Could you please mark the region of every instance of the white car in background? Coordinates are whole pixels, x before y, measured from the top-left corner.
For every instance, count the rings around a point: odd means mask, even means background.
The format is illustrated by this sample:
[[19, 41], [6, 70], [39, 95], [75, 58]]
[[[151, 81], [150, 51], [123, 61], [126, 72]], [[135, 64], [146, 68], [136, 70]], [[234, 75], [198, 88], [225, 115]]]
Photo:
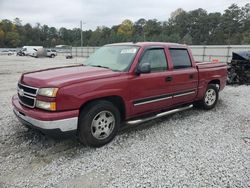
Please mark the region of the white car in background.
[[38, 56], [37, 52], [39, 51], [43, 51], [44, 47], [43, 49], [43, 46], [23, 46], [23, 48], [21, 49], [24, 55], [27, 56], [38, 57]]
[[47, 57], [55, 58], [53, 57], [57, 56], [57, 54], [56, 50], [51, 49], [47, 49], [46, 54], [47, 52]]
[[1, 55], [6, 55], [11, 56], [9, 55], [14, 55], [14, 51], [10, 50], [4, 50], [0, 52]]

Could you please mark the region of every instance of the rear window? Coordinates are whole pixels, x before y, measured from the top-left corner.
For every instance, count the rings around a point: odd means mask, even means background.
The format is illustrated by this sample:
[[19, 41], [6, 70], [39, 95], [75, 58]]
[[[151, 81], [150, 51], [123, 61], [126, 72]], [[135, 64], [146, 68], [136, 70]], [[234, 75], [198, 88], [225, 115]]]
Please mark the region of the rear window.
[[172, 57], [173, 68], [176, 69], [188, 68], [192, 66], [190, 58], [187, 50], [185, 49], [170, 49], [171, 59]]

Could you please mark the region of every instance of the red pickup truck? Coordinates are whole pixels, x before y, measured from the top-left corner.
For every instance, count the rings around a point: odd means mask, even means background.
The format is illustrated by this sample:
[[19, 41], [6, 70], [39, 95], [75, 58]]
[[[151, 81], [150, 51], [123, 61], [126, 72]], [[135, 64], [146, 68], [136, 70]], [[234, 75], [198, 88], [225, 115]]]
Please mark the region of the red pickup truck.
[[18, 90], [17, 95], [13, 96], [12, 101], [14, 108], [14, 112], [20, 121], [27, 126], [40, 130], [45, 133], [55, 135], [59, 133], [67, 134], [72, 132], [76, 134], [81, 142], [89, 146], [99, 147], [111, 141], [115, 136], [121, 125], [139, 123], [169, 114], [186, 109], [191, 108], [193, 104], [208, 109], [212, 109], [217, 103], [219, 91], [225, 87], [227, 75], [227, 68], [225, 63], [211, 63], [207, 62], [199, 63], [195, 62], [189, 48], [185, 45], [169, 43], [147, 42], [142, 42], [138, 43], [124, 43], [105, 45], [99, 49], [81, 65], [54, 68], [32, 72], [24, 73], [21, 77], [18, 83]]

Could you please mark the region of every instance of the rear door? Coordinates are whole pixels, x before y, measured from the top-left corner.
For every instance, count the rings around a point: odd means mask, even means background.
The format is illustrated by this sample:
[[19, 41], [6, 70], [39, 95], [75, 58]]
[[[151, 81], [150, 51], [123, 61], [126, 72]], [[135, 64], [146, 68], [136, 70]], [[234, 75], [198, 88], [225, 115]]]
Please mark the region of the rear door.
[[173, 68], [172, 73], [172, 86], [171, 84], [173, 95], [173, 104], [176, 105], [193, 101], [196, 96], [197, 92], [198, 82], [198, 72], [196, 68], [192, 64], [192, 63], [188, 50], [184, 48], [169, 48], [170, 60], [172, 64]]
[[158, 48], [151, 48], [144, 51], [140, 59], [139, 63], [141, 64], [146, 63], [150, 63], [151, 67], [151, 73], [147, 73], [138, 75], [136, 75], [130, 80], [129, 85], [131, 97], [132, 108], [131, 110], [133, 115], [136, 115], [149, 112], [168, 107], [172, 104], [171, 93], [171, 81], [168, 81], [168, 77], [170, 77], [170, 71], [168, 71], [168, 65], [165, 53], [165, 49], [157, 47]]

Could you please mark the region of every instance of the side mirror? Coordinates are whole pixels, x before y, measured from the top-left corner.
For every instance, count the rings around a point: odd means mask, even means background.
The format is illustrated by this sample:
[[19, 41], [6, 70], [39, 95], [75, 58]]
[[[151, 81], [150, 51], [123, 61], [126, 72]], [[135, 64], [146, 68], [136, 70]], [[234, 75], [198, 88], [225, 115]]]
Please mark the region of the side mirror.
[[150, 63], [141, 63], [143, 64], [139, 64], [138, 68], [137, 66], [136, 74], [139, 74], [137, 75], [141, 74], [150, 73], [151, 71], [151, 67]]

